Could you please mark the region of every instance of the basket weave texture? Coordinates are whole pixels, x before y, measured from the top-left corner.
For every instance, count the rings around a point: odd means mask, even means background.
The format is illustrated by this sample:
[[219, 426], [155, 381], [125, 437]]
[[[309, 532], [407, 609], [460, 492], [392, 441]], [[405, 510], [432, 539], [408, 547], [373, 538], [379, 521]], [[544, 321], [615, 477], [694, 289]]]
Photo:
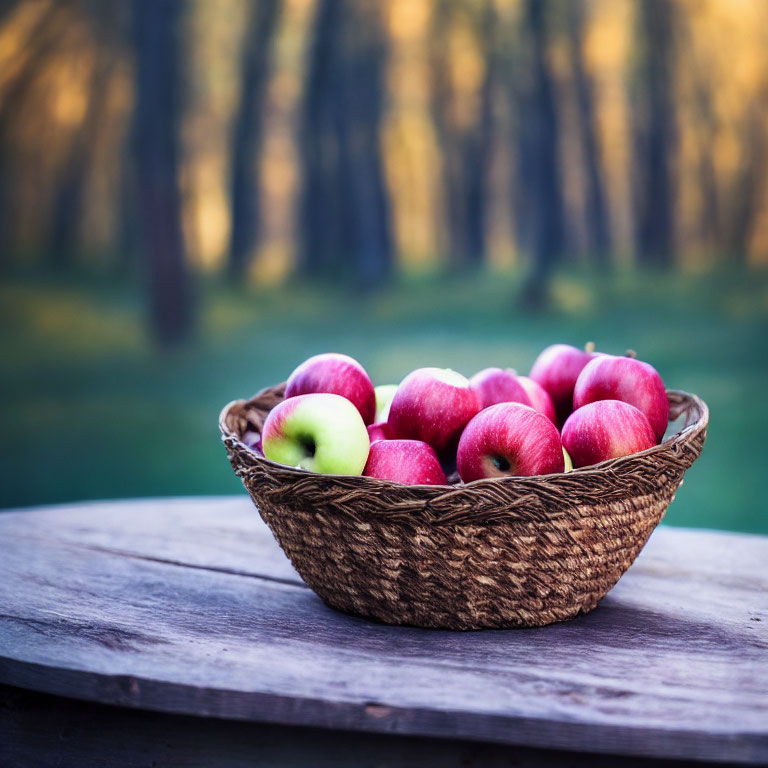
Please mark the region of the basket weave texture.
[[659, 445], [642, 452], [567, 473], [529, 477], [496, 478], [449, 486], [408, 486], [372, 478], [316, 474], [271, 462], [242, 442], [246, 432], [260, 432], [267, 413], [283, 398], [284, 384], [263, 390], [248, 401], [238, 400], [223, 408], [219, 425], [232, 467], [250, 494], [261, 515], [302, 578], [330, 607], [387, 623], [457, 630], [541, 626], [591, 611], [631, 565], [673, 499], [685, 472], [702, 452], [709, 410], [699, 397], [681, 391], [668, 391], [671, 419], [684, 418], [682, 430]]

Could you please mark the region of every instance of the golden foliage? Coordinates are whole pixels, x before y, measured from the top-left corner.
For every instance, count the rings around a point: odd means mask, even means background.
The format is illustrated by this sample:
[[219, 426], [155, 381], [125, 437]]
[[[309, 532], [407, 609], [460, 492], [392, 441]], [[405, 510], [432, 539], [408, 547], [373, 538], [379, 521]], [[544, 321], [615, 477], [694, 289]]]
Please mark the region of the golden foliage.
[[[118, 163], [128, 131], [132, 101], [130, 53], [125, 49], [109, 50], [87, 18], [87, 4], [24, 0], [9, 13], [0, 27], [0, 109], [25, 70], [33, 71], [1, 135], [17, 182], [18, 235], [23, 243], [34, 246], [59, 173], [88, 107], [92, 69], [104, 51], [122, 59], [112, 72], [104, 125], [91, 171], [89, 216], [99, 216], [85, 229], [92, 246], [107, 246], [117, 224], [120, 197]], [[768, 5], [764, 0], [678, 0], [679, 19], [675, 75], [679, 145], [676, 173], [682, 264], [692, 266], [718, 256], [702, 227], [703, 194], [702, 174], [711, 172], [717, 182], [723, 219], [750, 162], [760, 162], [759, 179], [767, 176], [768, 133], [768, 50], [765, 45]], [[381, 140], [398, 252], [405, 268], [431, 266], [440, 258], [444, 220], [440, 171], [442, 158], [431, 105], [430, 46], [441, 45], [446, 61], [445, 81], [450, 92], [449, 118], [458, 130], [465, 130], [475, 118], [488, 60], [487, 40], [477, 33], [477, 3], [455, 0], [443, 4], [429, 0], [384, 0], [388, 50], [386, 109]], [[229, 189], [231, 125], [237, 102], [239, 65], [247, 0], [192, 0], [184, 29], [186, 49], [182, 142], [185, 233], [195, 262], [213, 270], [222, 264], [229, 236]], [[286, 0], [277, 33], [273, 68], [266, 104], [266, 130], [259, 174], [264, 198], [261, 253], [256, 255], [255, 275], [262, 280], [279, 280], [291, 270], [295, 209], [299, 180], [295, 129], [305, 75], [305, 61], [315, 10], [314, 0]], [[588, 0], [584, 60], [594, 87], [598, 141], [618, 255], [630, 254], [632, 239], [632, 83], [636, 24], [633, 0]], [[507, 85], [495, 89], [494, 115], [499, 121], [491, 178], [490, 263], [508, 265], [515, 257], [511, 194], [515, 158], [510, 125], [525, 116], [512, 115]], [[572, 74], [557, 18], [551, 52], [563, 125], [562, 163], [569, 210], [576, 219], [583, 206], [583, 177], [574, 127]], [[515, 27], [520, 1], [498, 0], [495, 5], [503, 35], [504, 72], [508, 82], [514, 75]], [[768, 263], [768, 185], [764, 183], [748, 251], [752, 263]], [[444, 38], [435, 42], [435, 14], [450, 11]], [[56, 26], [52, 44], [39, 44], [44, 21]], [[41, 57], [37, 68], [29, 67], [34, 56]]]

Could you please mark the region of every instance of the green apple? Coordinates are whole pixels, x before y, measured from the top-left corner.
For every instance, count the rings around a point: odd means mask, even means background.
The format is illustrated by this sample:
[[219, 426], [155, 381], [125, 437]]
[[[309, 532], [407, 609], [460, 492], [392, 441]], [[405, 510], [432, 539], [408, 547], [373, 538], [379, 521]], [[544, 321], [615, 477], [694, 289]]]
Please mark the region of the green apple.
[[573, 466], [572, 461], [570, 456], [563, 446], [562, 451], [565, 465], [564, 472], [568, 472], [572, 470]]
[[319, 473], [346, 475], [361, 475], [365, 466], [370, 446], [368, 432], [358, 409], [346, 398], [331, 393], [313, 393], [292, 397], [284, 400], [272, 409], [266, 419], [262, 432], [262, 449], [267, 459]]
[[379, 385], [374, 388], [376, 405], [376, 413], [374, 423], [386, 422], [388, 418], [391, 403], [397, 389], [397, 385], [391, 384]]

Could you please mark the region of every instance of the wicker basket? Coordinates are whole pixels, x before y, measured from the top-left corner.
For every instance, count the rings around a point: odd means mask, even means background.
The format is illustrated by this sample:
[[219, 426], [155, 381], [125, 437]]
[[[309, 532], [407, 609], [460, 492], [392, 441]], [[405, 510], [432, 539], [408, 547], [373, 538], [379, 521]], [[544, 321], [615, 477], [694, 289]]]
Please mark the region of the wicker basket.
[[241, 442], [247, 431], [259, 432], [267, 412], [283, 398], [284, 384], [261, 391], [250, 400], [233, 402], [221, 412], [220, 427], [231, 464], [281, 546], [305, 581], [330, 607], [387, 623], [462, 630], [545, 625], [591, 611], [630, 566], [661, 519], [682, 482], [684, 473], [700, 455], [706, 434], [708, 408], [697, 396], [669, 390], [670, 419], [684, 417], [684, 428], [661, 444], [640, 453], [563, 474], [483, 480], [456, 486], [407, 486], [371, 478], [316, 474], [272, 462]]

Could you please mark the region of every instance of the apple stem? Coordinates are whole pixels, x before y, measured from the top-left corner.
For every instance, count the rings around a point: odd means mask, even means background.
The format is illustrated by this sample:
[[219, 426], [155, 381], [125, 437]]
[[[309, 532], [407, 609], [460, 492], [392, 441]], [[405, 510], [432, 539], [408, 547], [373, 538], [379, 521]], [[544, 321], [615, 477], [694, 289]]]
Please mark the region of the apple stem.
[[630, 358], [635, 359], [637, 358], [637, 354], [635, 350], [629, 349], [627, 350], [626, 351], [625, 356]]
[[595, 343], [592, 341], [590, 341], [585, 344], [584, 350], [585, 348], [585, 352], [590, 353], [588, 354], [594, 353], [595, 349]]

